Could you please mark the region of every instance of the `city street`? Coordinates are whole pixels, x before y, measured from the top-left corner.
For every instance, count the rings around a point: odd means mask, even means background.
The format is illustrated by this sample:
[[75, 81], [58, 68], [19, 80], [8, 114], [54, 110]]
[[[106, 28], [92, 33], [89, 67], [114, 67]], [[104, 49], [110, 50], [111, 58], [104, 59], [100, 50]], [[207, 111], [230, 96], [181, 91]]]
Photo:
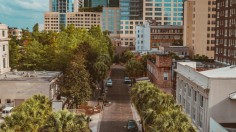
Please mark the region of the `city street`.
[[117, 65], [114, 65], [112, 66], [111, 77], [113, 81], [113, 86], [109, 88], [108, 89], [107, 100], [111, 102], [111, 105], [107, 107], [104, 107], [103, 115], [100, 128], [100, 132], [125, 132], [127, 131], [125, 127], [129, 119], [133, 119], [130, 102], [128, 90], [130, 88], [126, 85], [125, 85], [123, 81], [124, 77], [124, 70], [126, 70], [122, 67]]

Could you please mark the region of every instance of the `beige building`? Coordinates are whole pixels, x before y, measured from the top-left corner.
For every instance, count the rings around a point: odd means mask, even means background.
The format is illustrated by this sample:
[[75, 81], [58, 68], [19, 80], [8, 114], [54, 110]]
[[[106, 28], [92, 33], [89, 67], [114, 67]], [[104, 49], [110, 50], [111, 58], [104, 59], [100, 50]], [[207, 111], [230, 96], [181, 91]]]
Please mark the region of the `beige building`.
[[[214, 130], [216, 126], [212, 120], [215, 120], [219, 126], [221, 125], [224, 127], [231, 128], [232, 126], [236, 126], [236, 117], [235, 113], [236, 105], [236, 67], [234, 66], [220, 68], [202, 71], [202, 68], [198, 68], [195, 62], [178, 62], [176, 72], [177, 72], [176, 79], [176, 100], [178, 104], [182, 105], [183, 109], [186, 113], [191, 119], [193, 124], [197, 127], [199, 132], [208, 132]], [[220, 131], [219, 129], [216, 131]]]
[[[81, 28], [90, 29], [92, 25], [93, 26], [98, 26], [102, 27], [102, 13], [92, 12], [67, 12], [66, 15], [63, 16], [63, 18], [66, 17], [64, 24], [67, 25], [73, 24], [76, 28]], [[50, 30], [58, 32], [60, 31], [60, 23], [61, 13], [55, 12], [46, 12], [44, 15], [44, 20], [45, 30], [48, 31]]]
[[56, 83], [56, 81], [61, 74], [61, 72], [51, 71], [18, 71], [20, 72], [15, 71], [13, 72], [9, 72], [2, 74], [0, 74], [0, 108], [8, 105], [12, 106], [16, 106], [20, 104], [20, 103], [36, 94], [39, 94], [44, 95], [50, 99], [50, 100], [54, 98], [57, 94], [59, 89]]
[[136, 42], [136, 27], [137, 25], [141, 25], [143, 24], [143, 20], [121, 20], [120, 35], [121, 46], [129, 46], [134, 47]]
[[185, 46], [189, 46], [193, 51], [193, 55], [199, 54], [200, 55], [204, 55], [208, 56], [209, 59], [214, 59], [214, 55], [215, 35], [216, 8], [216, 4], [215, 0], [187, 0], [184, 5], [186, 10], [185, 11], [184, 20], [185, 18], [184, 25], [184, 44]]
[[9, 28], [8, 31], [9, 38], [10, 37], [16, 37], [18, 40], [22, 38], [22, 30], [14, 27], [13, 28]]
[[159, 26], [160, 25], [179, 25], [179, 26], [183, 25], [183, 0], [174, 0], [176, 1], [170, 0], [143, 0], [143, 17], [144, 21], [149, 20], [156, 20]]
[[8, 37], [8, 26], [4, 24], [1, 24], [0, 22], [0, 74], [2, 74], [6, 72], [10, 71], [9, 60], [9, 46], [8, 42], [10, 39]]

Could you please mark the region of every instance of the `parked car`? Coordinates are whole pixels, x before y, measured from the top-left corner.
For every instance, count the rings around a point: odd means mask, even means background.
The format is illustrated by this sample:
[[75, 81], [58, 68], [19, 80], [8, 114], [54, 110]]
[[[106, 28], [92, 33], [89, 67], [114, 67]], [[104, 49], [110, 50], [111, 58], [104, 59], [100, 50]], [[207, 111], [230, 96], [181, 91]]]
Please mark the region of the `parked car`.
[[109, 78], [106, 83], [107, 88], [108, 87], [112, 87], [112, 80], [113, 79]]
[[125, 77], [124, 79], [124, 83], [127, 84], [131, 84], [131, 79], [129, 77]]
[[128, 120], [127, 127], [128, 132], [138, 132], [138, 126], [135, 120]]
[[2, 118], [5, 118], [6, 116], [10, 116], [12, 111], [13, 107], [7, 107], [3, 109], [2, 112]]

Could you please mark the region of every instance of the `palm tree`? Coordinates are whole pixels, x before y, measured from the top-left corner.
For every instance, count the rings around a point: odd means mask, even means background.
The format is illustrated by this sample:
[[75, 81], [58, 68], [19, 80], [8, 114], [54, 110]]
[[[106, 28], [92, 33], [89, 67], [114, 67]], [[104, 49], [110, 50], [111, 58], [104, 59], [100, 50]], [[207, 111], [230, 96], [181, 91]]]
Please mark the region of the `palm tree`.
[[90, 120], [89, 117], [84, 116], [86, 115], [76, 115], [75, 113], [71, 113], [65, 110], [64, 110], [62, 111], [61, 111], [51, 114], [48, 118], [45, 125], [41, 128], [41, 131], [44, 132], [49, 132], [47, 131], [54, 132], [76, 132], [74, 131], [81, 132], [90, 132], [88, 124]]
[[170, 95], [166, 94], [158, 89], [152, 84], [149, 82], [137, 82], [132, 89], [130, 94], [132, 103], [134, 104], [141, 118], [143, 124], [143, 128], [147, 131], [153, 131], [151, 132], [161, 131], [165, 132], [167, 131], [171, 131], [175, 132], [180, 131], [187, 131], [194, 132], [196, 131], [187, 117], [182, 111], [181, 107], [175, 103], [174, 98]]

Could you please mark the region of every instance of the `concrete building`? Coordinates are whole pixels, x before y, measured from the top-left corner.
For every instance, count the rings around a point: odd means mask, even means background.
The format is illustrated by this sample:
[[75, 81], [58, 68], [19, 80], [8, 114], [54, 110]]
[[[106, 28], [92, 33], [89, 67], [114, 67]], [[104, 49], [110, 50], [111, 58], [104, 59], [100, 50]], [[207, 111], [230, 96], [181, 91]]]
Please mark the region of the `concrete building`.
[[49, 12], [58, 12], [62, 13], [73, 12], [78, 12], [78, 8], [81, 6], [79, 4], [83, 2], [80, 0], [49, 0]]
[[28, 71], [22, 71], [18, 72], [17, 71], [13, 72], [9, 72], [2, 74], [0, 74], [0, 108], [9, 105], [17, 106], [18, 105], [25, 100], [31, 97], [36, 94], [39, 94], [44, 95], [50, 99], [50, 100], [54, 98], [55, 98], [59, 89], [58, 88], [56, 81], [61, 74], [61, 72], [49, 71], [36, 71], [32, 72]]
[[121, 0], [119, 1], [120, 9], [121, 24], [120, 31], [120, 36], [121, 46], [127, 46], [125, 47], [131, 46], [129, 47], [134, 47], [136, 40], [135, 41], [136, 34], [135, 36], [136, 29], [135, 31], [136, 25], [144, 24], [143, 23], [143, 16], [142, 18], [143, 12], [143, 0]]
[[9, 37], [16, 37], [18, 40], [22, 38], [22, 30], [15, 27], [11, 28], [8, 28], [8, 33]]
[[174, 53], [181, 58], [188, 57], [189, 55], [189, 47], [183, 46], [159, 46], [159, 49], [160, 53], [165, 54]]
[[136, 38], [135, 51], [142, 53], [142, 52], [146, 52], [150, 51], [150, 27], [149, 23], [145, 23], [144, 25], [136, 26]]
[[176, 78], [176, 100], [178, 104], [182, 105], [183, 109], [186, 113], [191, 119], [193, 124], [197, 127], [199, 132], [207, 132], [211, 130], [215, 130], [215, 128], [209, 128], [216, 126], [211, 123], [219, 123], [217, 124], [229, 128], [235, 128], [236, 124], [236, 117], [235, 113], [236, 105], [236, 94], [235, 96], [236, 88], [236, 67], [234, 66], [220, 68], [202, 71], [202, 69], [198, 69], [195, 62], [178, 62], [176, 72], [177, 73]]
[[[185, 4], [185, 13], [186, 13], [185, 17], [185, 21], [184, 25], [185, 25], [184, 31], [185, 35], [184, 39], [184, 44], [185, 46], [189, 46], [193, 51], [193, 55], [199, 54], [200, 55], [204, 55], [208, 57], [210, 59], [214, 59], [215, 36], [215, 29], [216, 9], [216, 4], [215, 0], [187, 0]], [[190, 30], [191, 31], [186, 31], [186, 30]], [[190, 37], [188, 36], [193, 35]]]
[[156, 56], [155, 60], [148, 60], [147, 63], [147, 75], [149, 78], [151, 82], [152, 82], [159, 88], [165, 92], [171, 94], [172, 81], [171, 78], [172, 60], [172, 58], [170, 56], [166, 55], [156, 55]]
[[117, 7], [103, 7], [102, 20], [102, 30], [105, 31], [109, 31], [110, 35], [110, 36], [113, 40], [113, 38], [119, 39], [120, 37], [120, 9]]
[[[93, 26], [98, 26], [102, 27], [102, 13], [92, 12], [68, 12], [67, 14], [66, 12], [66, 17], [65, 21], [63, 20], [66, 26], [73, 24], [76, 28], [81, 28], [90, 29], [92, 25]], [[48, 12], [44, 14], [44, 16], [45, 30], [48, 31], [50, 30], [58, 32], [60, 31], [60, 26], [61, 16], [59, 12]]]
[[183, 0], [164, 0], [166, 1], [158, 0], [144, 0], [143, 3], [143, 17], [144, 21], [149, 20], [156, 20], [159, 26], [160, 25], [179, 25], [179, 26], [183, 25]]
[[235, 42], [236, 38], [236, 31], [235, 33], [236, 28], [235, 24], [236, 14], [236, 1], [234, 0], [217, 0], [216, 3], [217, 3], [216, 14], [217, 18], [216, 19], [216, 36], [215, 55], [215, 60], [222, 63], [230, 65], [236, 65], [236, 46]]
[[4, 24], [1, 24], [0, 22], [0, 74], [6, 73], [6, 72], [10, 71], [9, 60], [9, 46], [8, 42], [10, 39], [8, 37], [8, 26]]
[[143, 20], [121, 20], [120, 34], [121, 46], [125, 46], [126, 47], [131, 46], [129, 47], [134, 47], [136, 42], [136, 25], [141, 25], [143, 24]]

